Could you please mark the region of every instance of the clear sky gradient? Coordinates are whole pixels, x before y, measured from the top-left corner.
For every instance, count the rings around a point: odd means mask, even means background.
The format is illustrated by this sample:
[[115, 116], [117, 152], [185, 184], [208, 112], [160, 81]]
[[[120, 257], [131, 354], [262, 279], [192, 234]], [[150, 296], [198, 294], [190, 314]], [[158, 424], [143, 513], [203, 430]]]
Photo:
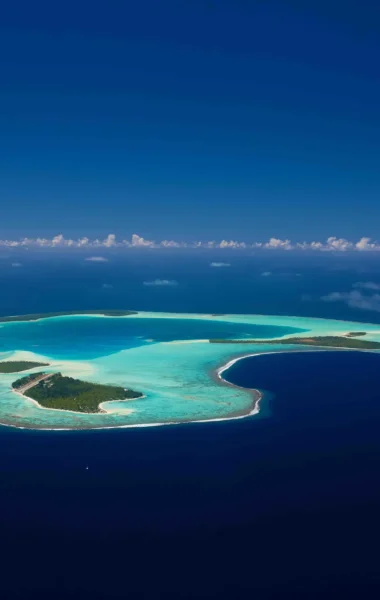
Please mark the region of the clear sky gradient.
[[102, 236], [110, 232], [125, 237], [135, 232], [152, 239], [266, 239], [273, 237], [301, 239], [379, 237], [380, 201], [380, 7], [377, 2], [269, 0], [173, 0], [42, 2], [6, 2], [0, 20], [0, 196], [1, 202], [0, 237], [36, 236]]

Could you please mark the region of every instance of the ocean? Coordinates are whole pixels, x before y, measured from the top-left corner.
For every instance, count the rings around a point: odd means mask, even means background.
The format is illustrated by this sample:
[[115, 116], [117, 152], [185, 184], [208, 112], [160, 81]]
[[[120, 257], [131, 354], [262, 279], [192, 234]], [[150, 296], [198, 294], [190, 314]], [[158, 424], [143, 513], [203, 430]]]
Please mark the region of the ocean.
[[[233, 421], [121, 430], [48, 432], [22, 430], [4, 427], [0, 429], [0, 528], [2, 547], [0, 590], [3, 598], [296, 598], [377, 597], [380, 589], [377, 549], [379, 530], [380, 395], [377, 384], [379, 356], [369, 353], [331, 351], [268, 355], [236, 362], [227, 375], [236, 384], [265, 390], [260, 416]], [[358, 281], [380, 281], [380, 272], [372, 257], [301, 257], [228, 255], [229, 268], [211, 268], [212, 255], [146, 253], [110, 254], [108, 263], [87, 263], [76, 252], [62, 258], [48, 252], [16, 256], [22, 267], [10, 268], [15, 256], [3, 256], [0, 268], [0, 315], [105, 308], [189, 312], [288, 314], [380, 323], [380, 314], [320, 299], [332, 292], [348, 292]], [[171, 286], [146, 286], [143, 282], [158, 279], [178, 282]]]

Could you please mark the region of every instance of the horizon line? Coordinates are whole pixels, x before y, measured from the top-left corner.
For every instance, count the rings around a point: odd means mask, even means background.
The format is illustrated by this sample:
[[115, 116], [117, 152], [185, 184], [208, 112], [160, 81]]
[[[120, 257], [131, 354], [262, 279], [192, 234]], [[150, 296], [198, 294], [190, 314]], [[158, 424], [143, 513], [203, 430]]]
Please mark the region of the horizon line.
[[124, 239], [118, 241], [115, 234], [109, 234], [103, 240], [86, 237], [75, 239], [65, 238], [62, 233], [50, 239], [41, 237], [33, 238], [24, 237], [18, 240], [0, 240], [0, 248], [63, 248], [67, 249], [71, 248], [82, 249], [101, 248], [105, 249], [114, 248], [130, 248], [173, 249], [179, 248], [194, 249], [240, 249], [300, 251], [306, 250], [319, 251], [336, 251], [340, 252], [351, 251], [380, 251], [380, 243], [368, 237], [362, 237], [356, 242], [350, 241], [345, 238], [330, 237], [324, 242], [319, 241], [301, 242], [293, 242], [289, 239], [281, 239], [273, 237], [265, 242], [249, 242], [229, 240], [215, 241], [200, 241], [188, 242], [169, 240], [158, 241], [148, 240], [136, 234], [132, 235], [130, 240]]

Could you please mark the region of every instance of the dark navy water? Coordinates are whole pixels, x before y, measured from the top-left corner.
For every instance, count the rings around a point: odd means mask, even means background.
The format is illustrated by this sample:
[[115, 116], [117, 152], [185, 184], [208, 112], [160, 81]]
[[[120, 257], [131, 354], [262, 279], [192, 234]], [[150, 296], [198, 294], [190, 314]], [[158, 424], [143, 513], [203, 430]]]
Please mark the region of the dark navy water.
[[[340, 422], [346, 418], [342, 414], [348, 406], [352, 411], [352, 405], [359, 413], [361, 402], [376, 404], [380, 401], [380, 387], [379, 383], [380, 365], [380, 352], [338, 351], [329, 350], [327, 351], [281, 352], [245, 358], [237, 362], [224, 372], [223, 377], [229, 382], [242, 387], [259, 389], [264, 392], [263, 406], [268, 409], [267, 402], [275, 408], [272, 418], [295, 422], [297, 427], [300, 417], [305, 426], [319, 422], [331, 422], [334, 417]], [[358, 415], [355, 415], [355, 423]]]
[[[371, 353], [344, 352], [316, 353], [258, 357], [237, 364], [228, 375], [242, 385], [261, 387], [271, 392], [267, 417], [216, 423], [95, 432], [32, 432], [2, 428], [0, 432], [0, 535], [2, 551], [0, 589], [2, 598], [293, 598], [373, 598], [379, 595], [378, 555], [380, 488], [380, 422], [379, 357]], [[230, 255], [231, 269], [210, 269], [208, 257], [164, 259], [150, 252], [127, 259], [110, 256], [110, 263], [86, 264], [75, 255], [64, 261], [43, 255], [16, 257], [25, 267], [11, 270], [5, 257], [0, 272], [0, 314], [95, 308], [131, 308], [153, 310], [295, 314], [380, 322], [380, 314], [320, 300], [327, 292], [345, 290], [362, 278], [376, 282], [379, 278], [376, 262], [345, 263], [332, 257], [323, 263], [297, 263], [270, 255], [266, 260]], [[177, 288], [148, 288], [142, 281], [155, 278], [178, 279]], [[274, 277], [261, 277], [261, 271], [273, 271]]]

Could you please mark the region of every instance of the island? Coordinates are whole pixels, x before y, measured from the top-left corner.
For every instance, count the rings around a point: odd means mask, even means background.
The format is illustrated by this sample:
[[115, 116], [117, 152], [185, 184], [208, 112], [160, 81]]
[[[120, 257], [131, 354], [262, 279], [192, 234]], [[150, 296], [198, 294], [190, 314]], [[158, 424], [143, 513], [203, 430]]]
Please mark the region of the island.
[[343, 335], [347, 337], [354, 337], [365, 336], [366, 334], [366, 332], [359, 331], [357, 332], [349, 332]]
[[12, 374], [0, 374], [0, 426], [53, 431], [146, 427], [247, 418], [258, 414], [266, 406], [261, 401], [260, 391], [232, 385], [223, 374], [237, 361], [249, 355], [277, 352], [327, 352], [333, 361], [338, 349], [347, 354], [357, 351], [377, 353], [380, 361], [380, 323], [368, 323], [305, 317], [273, 315], [217, 314], [216, 306], [209, 314], [186, 313], [136, 312], [121, 310], [83, 310], [71, 313], [29, 314], [19, 317], [4, 317], [0, 325], [1, 350], [0, 368]]
[[41, 367], [49, 366], [49, 363], [38, 362], [30, 361], [17, 361], [0, 361], [0, 373], [6, 374], [7, 373], [14, 373], [29, 370], [34, 368]]
[[108, 317], [119, 317], [130, 316], [138, 314], [138, 311], [120, 310], [87, 310], [85, 311], [74, 311], [76, 312], [67, 311], [47, 313], [30, 314], [13, 316], [0, 317], [0, 322], [15, 322], [36, 321], [42, 319], [64, 316], [85, 316], [87, 315], [92, 316], [96, 315]]
[[323, 347], [371, 350], [380, 350], [380, 342], [359, 339], [346, 335], [340, 336], [321, 336], [278, 339], [265, 340], [245, 339], [210, 339], [209, 342], [213, 344], [253, 344], [258, 345], [267, 344], [275, 345], [279, 344], [284, 345], [297, 345]]
[[37, 402], [42, 407], [85, 413], [95, 413], [104, 412], [100, 406], [102, 403], [114, 400], [125, 400], [141, 398], [144, 394], [118, 386], [91, 383], [65, 376], [60, 373], [49, 373], [39, 372], [39, 373], [26, 376], [14, 382], [12, 386], [14, 390]]

